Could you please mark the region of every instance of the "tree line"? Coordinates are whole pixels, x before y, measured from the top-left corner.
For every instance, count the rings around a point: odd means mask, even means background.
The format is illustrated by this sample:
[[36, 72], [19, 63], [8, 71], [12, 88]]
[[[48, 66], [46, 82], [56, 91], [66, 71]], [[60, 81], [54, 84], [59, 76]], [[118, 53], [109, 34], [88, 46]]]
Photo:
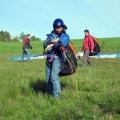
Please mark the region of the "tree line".
[[[0, 31], [0, 42], [18, 42], [23, 41], [24, 37], [25, 38], [27, 34], [26, 34], [23, 32], [19, 34], [21, 35], [17, 36], [16, 36], [12, 38], [10, 33], [6, 31]], [[31, 41], [40, 41], [41, 39], [35, 36], [31, 36]]]

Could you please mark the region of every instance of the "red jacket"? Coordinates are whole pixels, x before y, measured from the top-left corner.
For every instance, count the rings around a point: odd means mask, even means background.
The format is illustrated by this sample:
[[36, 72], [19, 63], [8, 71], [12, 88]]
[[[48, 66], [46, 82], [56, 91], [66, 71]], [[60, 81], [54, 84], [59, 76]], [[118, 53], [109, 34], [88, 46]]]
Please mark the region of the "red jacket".
[[26, 49], [27, 49], [31, 48], [32, 50], [32, 46], [30, 44], [30, 40], [26, 38], [25, 38], [23, 42], [23, 48]]
[[83, 45], [82, 50], [87, 50], [87, 49], [91, 51], [94, 50], [94, 42], [92, 36], [90, 36], [90, 34], [87, 36], [85, 36]]

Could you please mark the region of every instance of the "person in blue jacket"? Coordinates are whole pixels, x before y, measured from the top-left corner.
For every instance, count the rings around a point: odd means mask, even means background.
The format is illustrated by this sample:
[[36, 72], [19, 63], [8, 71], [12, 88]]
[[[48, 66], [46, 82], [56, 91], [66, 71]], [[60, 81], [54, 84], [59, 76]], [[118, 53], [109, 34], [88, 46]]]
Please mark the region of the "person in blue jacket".
[[48, 92], [54, 96], [56, 98], [60, 98], [61, 87], [60, 84], [59, 75], [61, 67], [61, 59], [64, 63], [66, 61], [65, 56], [64, 58], [63, 54], [60, 49], [61, 45], [65, 48], [68, 46], [69, 40], [70, 40], [68, 35], [67, 35], [65, 30], [64, 29], [64, 25], [65, 25], [63, 21], [64, 20], [58, 19], [56, 19], [53, 23], [53, 31], [49, 34], [49, 38], [48, 36], [44, 43], [44, 47], [47, 54], [46, 65], [46, 83], [47, 81]]

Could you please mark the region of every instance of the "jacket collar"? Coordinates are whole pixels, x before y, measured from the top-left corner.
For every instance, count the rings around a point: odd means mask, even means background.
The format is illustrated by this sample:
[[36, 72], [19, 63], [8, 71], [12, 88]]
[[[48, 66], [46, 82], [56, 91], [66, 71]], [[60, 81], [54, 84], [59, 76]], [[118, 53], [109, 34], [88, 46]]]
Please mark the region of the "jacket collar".
[[90, 36], [90, 35], [89, 33], [86, 37], [85, 35], [85, 38]]
[[54, 29], [51, 33], [54, 37], [60, 37], [65, 33], [64, 29], [61, 34], [56, 34]]

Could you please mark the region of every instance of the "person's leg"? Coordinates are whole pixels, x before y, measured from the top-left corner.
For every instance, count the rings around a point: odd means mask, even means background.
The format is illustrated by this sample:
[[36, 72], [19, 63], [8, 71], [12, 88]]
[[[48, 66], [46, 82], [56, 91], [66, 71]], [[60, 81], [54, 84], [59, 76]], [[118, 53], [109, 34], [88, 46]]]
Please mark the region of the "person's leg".
[[23, 62], [25, 55], [24, 49], [21, 57], [21, 60], [19, 61]]
[[[50, 63], [46, 64], [46, 80], [48, 92], [51, 94], [53, 94], [53, 86], [51, 80], [51, 72]], [[47, 61], [46, 60], [46, 62], [47, 62]], [[49, 64], [49, 65], [48, 66], [48, 64]]]
[[26, 53], [27, 53], [28, 61], [29, 63], [30, 61], [30, 53], [28, 49], [25, 49]]
[[59, 58], [55, 58], [52, 65], [51, 78], [49, 86], [50, 84], [50, 86], [53, 90], [53, 95], [55, 98], [59, 98], [60, 96], [61, 88], [60, 84], [59, 75], [61, 65], [60, 60]]
[[89, 56], [87, 61], [90, 66], [92, 66], [92, 63]]
[[89, 50], [85, 50], [84, 53], [84, 57], [83, 55], [84, 60], [83, 61], [83, 65], [81, 66], [86, 66], [88, 62], [89, 56]]
[[89, 56], [90, 52], [88, 49], [86, 52], [87, 56], [88, 54], [87, 63], [90, 65], [92, 65], [92, 63]]

